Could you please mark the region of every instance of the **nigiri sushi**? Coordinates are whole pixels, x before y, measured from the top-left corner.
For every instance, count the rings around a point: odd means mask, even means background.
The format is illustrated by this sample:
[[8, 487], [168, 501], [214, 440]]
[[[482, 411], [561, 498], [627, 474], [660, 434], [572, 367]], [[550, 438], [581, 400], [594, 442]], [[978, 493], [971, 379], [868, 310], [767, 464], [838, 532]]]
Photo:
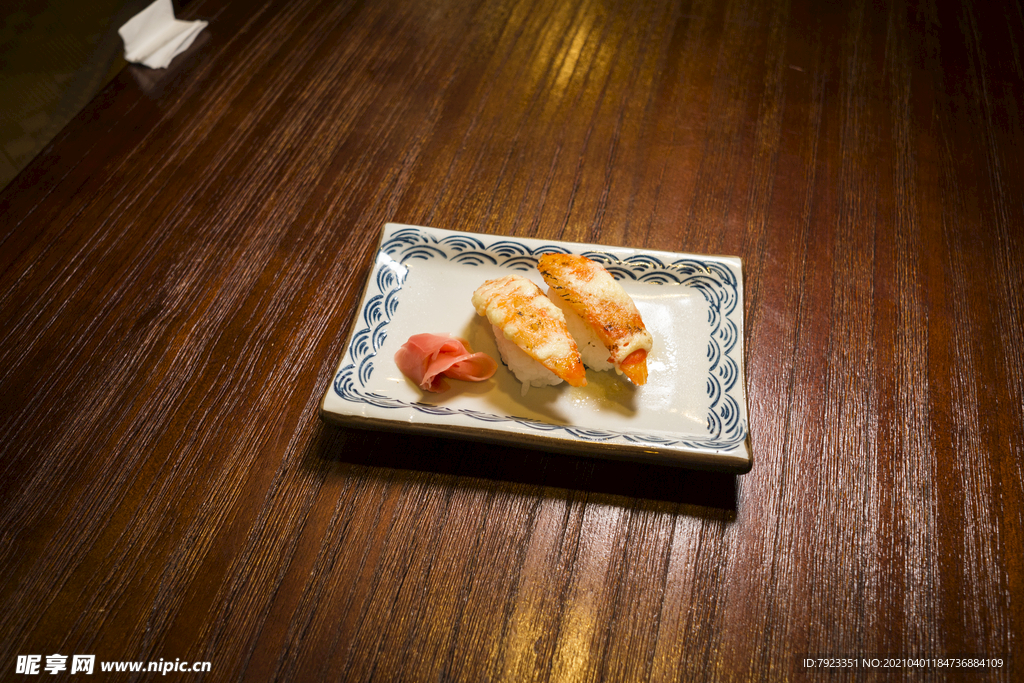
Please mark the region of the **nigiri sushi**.
[[567, 330], [563, 313], [543, 293], [538, 285], [517, 274], [485, 282], [473, 294], [472, 301], [477, 313], [487, 318], [495, 335], [496, 343], [504, 361], [523, 385], [523, 394], [532, 386], [543, 386], [557, 384], [564, 380], [574, 387], [586, 386], [585, 371], [577, 345]]
[[[647, 357], [654, 343], [633, 301], [608, 271], [599, 264], [583, 256], [551, 253], [542, 255], [538, 260], [538, 268], [546, 283], [550, 286], [554, 299], [559, 299], [580, 318], [587, 331], [572, 329], [581, 350], [584, 363], [597, 371], [613, 368], [637, 385], [645, 384], [648, 376]], [[576, 327], [571, 315], [566, 312], [571, 328]]]

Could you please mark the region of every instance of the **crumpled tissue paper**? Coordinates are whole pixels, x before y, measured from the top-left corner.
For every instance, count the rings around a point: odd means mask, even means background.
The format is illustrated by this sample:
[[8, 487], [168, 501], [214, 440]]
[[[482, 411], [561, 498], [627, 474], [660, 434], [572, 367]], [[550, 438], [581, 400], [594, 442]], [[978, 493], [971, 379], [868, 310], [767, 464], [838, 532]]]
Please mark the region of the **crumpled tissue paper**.
[[207, 21], [178, 21], [174, 16], [171, 0], [157, 0], [118, 29], [125, 46], [124, 58], [130, 62], [140, 63], [154, 69], [166, 68], [174, 57], [189, 47], [197, 36], [207, 25]]

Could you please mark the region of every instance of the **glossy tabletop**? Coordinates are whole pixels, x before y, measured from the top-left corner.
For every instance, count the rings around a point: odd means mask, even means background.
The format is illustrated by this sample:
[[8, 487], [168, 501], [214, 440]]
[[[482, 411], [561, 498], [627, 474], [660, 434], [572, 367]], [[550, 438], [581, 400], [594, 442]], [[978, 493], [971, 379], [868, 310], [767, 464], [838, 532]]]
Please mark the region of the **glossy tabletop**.
[[[0, 195], [0, 679], [10, 680], [36, 656], [40, 668], [94, 655], [96, 675], [113, 662], [155, 663], [183, 680], [577, 681], [782, 680], [1015, 680], [1024, 675], [1024, 122], [1024, 15], [1016, 2], [735, 0], [626, 1], [193, 0], [178, 15], [210, 25], [166, 70], [126, 67]], [[505, 236], [742, 259], [744, 362], [752, 468], [738, 474], [324, 423], [317, 412], [345, 349], [383, 226], [388, 222]], [[183, 670], [207, 661], [208, 674]]]

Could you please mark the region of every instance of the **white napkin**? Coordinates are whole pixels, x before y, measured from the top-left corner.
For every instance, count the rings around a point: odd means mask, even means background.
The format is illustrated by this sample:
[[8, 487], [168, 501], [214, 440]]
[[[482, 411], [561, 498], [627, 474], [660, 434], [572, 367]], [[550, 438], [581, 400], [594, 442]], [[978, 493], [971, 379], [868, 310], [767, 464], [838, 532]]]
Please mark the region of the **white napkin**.
[[171, 0], [157, 0], [131, 19], [117, 30], [125, 43], [125, 59], [130, 62], [141, 63], [148, 67], [156, 69], [166, 68], [174, 57], [189, 47], [201, 30], [207, 26], [207, 21], [182, 21], [175, 19]]

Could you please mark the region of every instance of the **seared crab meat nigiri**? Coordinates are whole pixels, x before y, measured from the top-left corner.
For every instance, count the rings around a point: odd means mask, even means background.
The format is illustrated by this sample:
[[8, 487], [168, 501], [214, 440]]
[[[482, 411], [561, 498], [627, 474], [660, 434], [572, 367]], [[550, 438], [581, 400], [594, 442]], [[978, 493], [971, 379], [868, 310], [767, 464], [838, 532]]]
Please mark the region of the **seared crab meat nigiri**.
[[538, 261], [538, 268], [544, 279], [559, 297], [588, 324], [609, 353], [608, 360], [620, 374], [625, 374], [634, 384], [643, 385], [647, 380], [647, 357], [653, 342], [633, 301], [608, 271], [599, 264], [583, 256], [562, 254], [543, 254]]
[[530, 357], [571, 385], [578, 387], [586, 385], [585, 369], [575, 342], [568, 332], [562, 312], [547, 298], [536, 284], [520, 276], [512, 275], [485, 282], [473, 293], [472, 302], [479, 315], [485, 316], [492, 325]]

